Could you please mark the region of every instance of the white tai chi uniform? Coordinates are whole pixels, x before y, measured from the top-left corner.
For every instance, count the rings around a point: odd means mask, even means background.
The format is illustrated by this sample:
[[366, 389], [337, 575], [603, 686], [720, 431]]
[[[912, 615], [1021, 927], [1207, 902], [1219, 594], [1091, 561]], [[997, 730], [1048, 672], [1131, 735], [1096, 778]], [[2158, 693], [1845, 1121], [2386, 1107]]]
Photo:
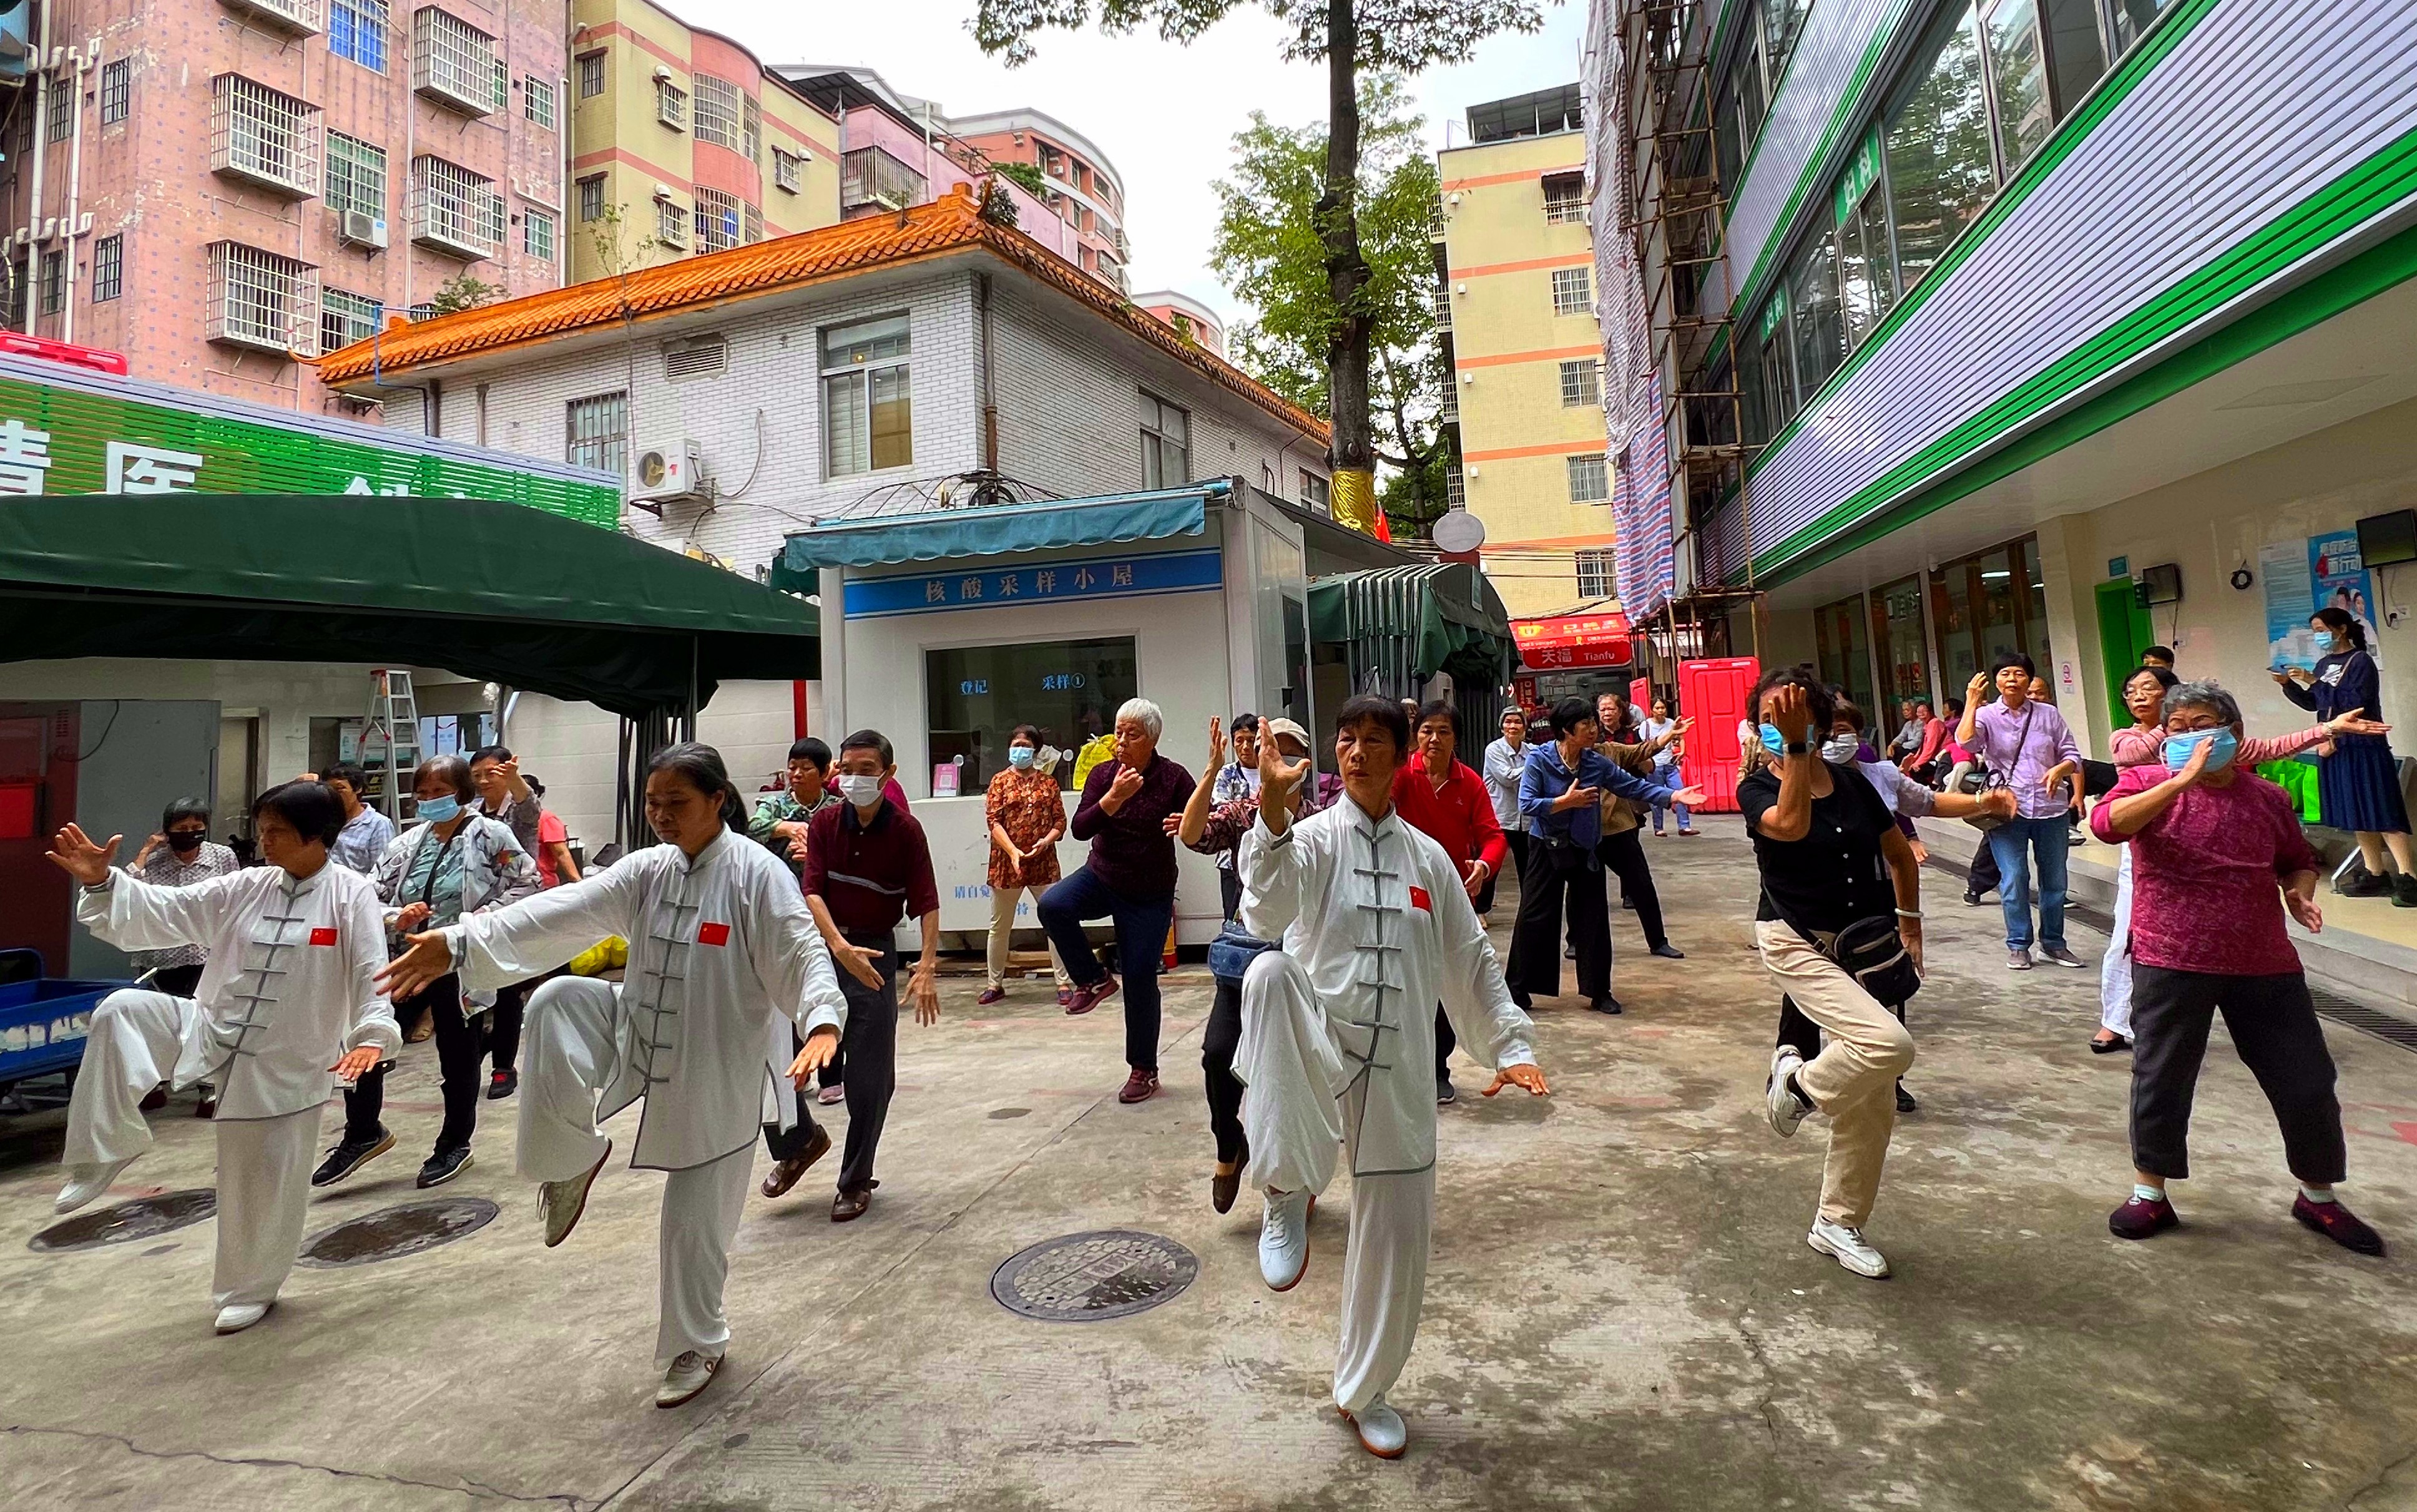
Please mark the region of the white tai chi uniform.
[[1530, 1020], [1511, 1001], [1501, 967], [1461, 882], [1460, 869], [1437, 843], [1389, 812], [1375, 821], [1347, 798], [1271, 836], [1260, 821], [1244, 837], [1237, 865], [1245, 887], [1239, 920], [1253, 936], [1284, 944], [1254, 960], [1245, 976], [1235, 1074], [1245, 1085], [1241, 1115], [1251, 1154], [1247, 1180], [1259, 1189], [1320, 1192], [1332, 1178], [1338, 1146], [1349, 1157], [1353, 1179], [1340, 1348], [1333, 1389], [1337, 1406], [1356, 1414], [1385, 1394], [1405, 1366], [1420, 1315], [1431, 1234], [1436, 1150], [1434, 1005], [1440, 999], [1463, 1048], [1483, 1067], [1533, 1063]]
[[607, 1148], [597, 1124], [645, 1099], [631, 1164], [668, 1172], [661, 1214], [659, 1368], [689, 1350], [718, 1358], [729, 1340], [722, 1304], [729, 1247], [741, 1217], [754, 1142], [766, 1123], [795, 1126], [798, 1102], [784, 1072], [793, 1058], [789, 1029], [844, 1028], [845, 1008], [827, 949], [792, 873], [770, 851], [728, 829], [692, 859], [668, 843], [632, 852], [608, 869], [500, 909], [468, 915], [445, 930], [465, 990], [477, 990], [538, 976], [616, 934], [631, 942], [624, 983], [559, 976], [540, 986], [527, 1001], [518, 1150], [519, 1173], [537, 1182], [570, 1180], [595, 1166]]
[[79, 895], [78, 917], [98, 938], [126, 950], [199, 945], [209, 953], [193, 999], [137, 989], [114, 992], [97, 1008], [71, 1099], [64, 1158], [72, 1179], [91, 1179], [109, 1162], [131, 1159], [153, 1142], [139, 1103], [162, 1080], [182, 1088], [205, 1080], [219, 1087], [216, 1307], [272, 1302], [293, 1264], [301, 1236], [321, 1108], [336, 1082], [330, 1070], [346, 1051], [369, 1045], [391, 1058], [402, 1046], [393, 1013], [372, 981], [387, 958], [380, 903], [369, 879], [332, 863], [300, 880], [278, 867], [253, 868], [184, 888], [155, 887], [119, 870]]

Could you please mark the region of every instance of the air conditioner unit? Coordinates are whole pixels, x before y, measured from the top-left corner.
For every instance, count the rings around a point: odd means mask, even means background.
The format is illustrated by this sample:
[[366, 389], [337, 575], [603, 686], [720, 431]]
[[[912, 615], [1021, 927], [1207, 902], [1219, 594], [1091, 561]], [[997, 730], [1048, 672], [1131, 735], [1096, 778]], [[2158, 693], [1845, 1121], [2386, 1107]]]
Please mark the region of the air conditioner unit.
[[385, 219], [363, 211], [346, 210], [340, 215], [339, 239], [351, 245], [378, 249], [386, 249], [388, 244], [388, 225]]
[[701, 446], [691, 438], [674, 444], [642, 451], [637, 459], [631, 502], [658, 506], [670, 501], [709, 501], [713, 491], [712, 483], [705, 469]]

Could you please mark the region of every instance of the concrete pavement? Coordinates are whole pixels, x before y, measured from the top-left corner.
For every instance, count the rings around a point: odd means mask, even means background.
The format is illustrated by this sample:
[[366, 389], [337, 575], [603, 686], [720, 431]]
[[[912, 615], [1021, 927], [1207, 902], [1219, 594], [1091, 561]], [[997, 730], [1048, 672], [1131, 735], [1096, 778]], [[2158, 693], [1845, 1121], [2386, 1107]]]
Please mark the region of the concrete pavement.
[[[101, 1250], [43, 1255], [24, 1242], [51, 1220], [56, 1117], [0, 1125], [0, 1506], [22, 1507], [1132, 1508], [1141, 1507], [2417, 1508], [2417, 1054], [2331, 1026], [2352, 1137], [2349, 1200], [2395, 1245], [2385, 1262], [2353, 1258], [2293, 1225], [2272, 1118], [2219, 1032], [2202, 1085], [2194, 1180], [2175, 1188], [2186, 1228], [2141, 1246], [2110, 1239], [2104, 1217], [2127, 1190], [2123, 1058], [2089, 1056], [2095, 974], [2005, 971], [1996, 908], [1966, 911], [1944, 873], [1927, 873], [1934, 976], [1912, 1011], [1923, 1111], [1904, 1121], [1871, 1234], [1898, 1272], [1884, 1284], [1857, 1279], [1806, 1248], [1824, 1126], [1781, 1143], [1758, 1116], [1774, 997], [1750, 956], [1753, 869], [1734, 820], [1708, 820], [1705, 839], [1648, 843], [1684, 962], [1648, 959], [1629, 915], [1615, 914], [1624, 1019], [1539, 1004], [1540, 1047], [1556, 1096], [1475, 1097], [1483, 1077], [1463, 1063], [1461, 1103], [1443, 1111], [1436, 1250], [1420, 1347], [1394, 1399], [1411, 1421], [1409, 1456], [1390, 1465], [1363, 1455], [1328, 1403], [1346, 1193], [1320, 1204], [1307, 1280], [1280, 1297], [1257, 1282], [1252, 1199], [1221, 1219], [1207, 1205], [1210, 1152], [1195, 1063], [1208, 984], [1195, 968], [1169, 983], [1162, 1097], [1120, 1108], [1120, 1027], [1113, 1010], [1068, 1021], [1041, 980], [977, 1010], [972, 978], [949, 980], [941, 1027], [901, 1027], [901, 1072], [872, 1214], [849, 1227], [828, 1222], [829, 1166], [778, 1203], [751, 1197], [728, 1293], [735, 1345], [722, 1380], [686, 1410], [651, 1408], [656, 1174], [609, 1168], [570, 1243], [542, 1250], [530, 1189], [510, 1175], [511, 1102], [485, 1104], [476, 1168], [444, 1191], [495, 1200], [499, 1219], [457, 1244], [388, 1263], [298, 1272], [268, 1323], [227, 1340], [208, 1331], [209, 1223]], [[1000, 1261], [1041, 1238], [1116, 1226], [1172, 1236], [1200, 1258], [1198, 1279], [1168, 1305], [1113, 1323], [1045, 1324], [1008, 1314], [986, 1291]], [[437, 1119], [432, 1046], [413, 1046], [388, 1102], [399, 1150], [313, 1204], [311, 1231], [404, 1201]], [[178, 1100], [120, 1193], [208, 1185], [212, 1139]]]

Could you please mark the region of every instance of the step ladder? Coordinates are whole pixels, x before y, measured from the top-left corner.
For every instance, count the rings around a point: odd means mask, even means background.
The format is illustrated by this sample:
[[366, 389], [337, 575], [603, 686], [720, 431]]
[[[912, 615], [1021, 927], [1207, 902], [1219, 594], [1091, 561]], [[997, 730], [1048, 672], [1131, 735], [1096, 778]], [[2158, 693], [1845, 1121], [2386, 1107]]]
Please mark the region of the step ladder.
[[383, 772], [385, 779], [379, 807], [392, 821], [403, 822], [403, 785], [420, 763], [419, 724], [410, 672], [380, 669], [372, 672], [372, 698], [360, 742], [360, 764], [370, 772]]

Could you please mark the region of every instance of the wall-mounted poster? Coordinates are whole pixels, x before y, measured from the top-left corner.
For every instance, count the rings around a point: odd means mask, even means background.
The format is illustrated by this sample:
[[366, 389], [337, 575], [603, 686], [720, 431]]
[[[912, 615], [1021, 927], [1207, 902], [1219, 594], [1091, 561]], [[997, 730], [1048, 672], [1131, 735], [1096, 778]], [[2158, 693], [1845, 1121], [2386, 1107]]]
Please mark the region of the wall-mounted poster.
[[2356, 532], [2353, 528], [2310, 537], [2308, 547], [2315, 602], [2309, 612], [2327, 607], [2342, 609], [2359, 622], [2371, 655], [2379, 645], [2372, 576], [2364, 564]]
[[2355, 530], [2333, 532], [2298, 540], [2268, 543], [2260, 549], [2258, 571], [2265, 592], [2270, 667], [2313, 669], [2317, 658], [2308, 620], [2318, 608], [2340, 607], [2362, 624], [2371, 653], [2377, 645], [2371, 573], [2364, 567]]

